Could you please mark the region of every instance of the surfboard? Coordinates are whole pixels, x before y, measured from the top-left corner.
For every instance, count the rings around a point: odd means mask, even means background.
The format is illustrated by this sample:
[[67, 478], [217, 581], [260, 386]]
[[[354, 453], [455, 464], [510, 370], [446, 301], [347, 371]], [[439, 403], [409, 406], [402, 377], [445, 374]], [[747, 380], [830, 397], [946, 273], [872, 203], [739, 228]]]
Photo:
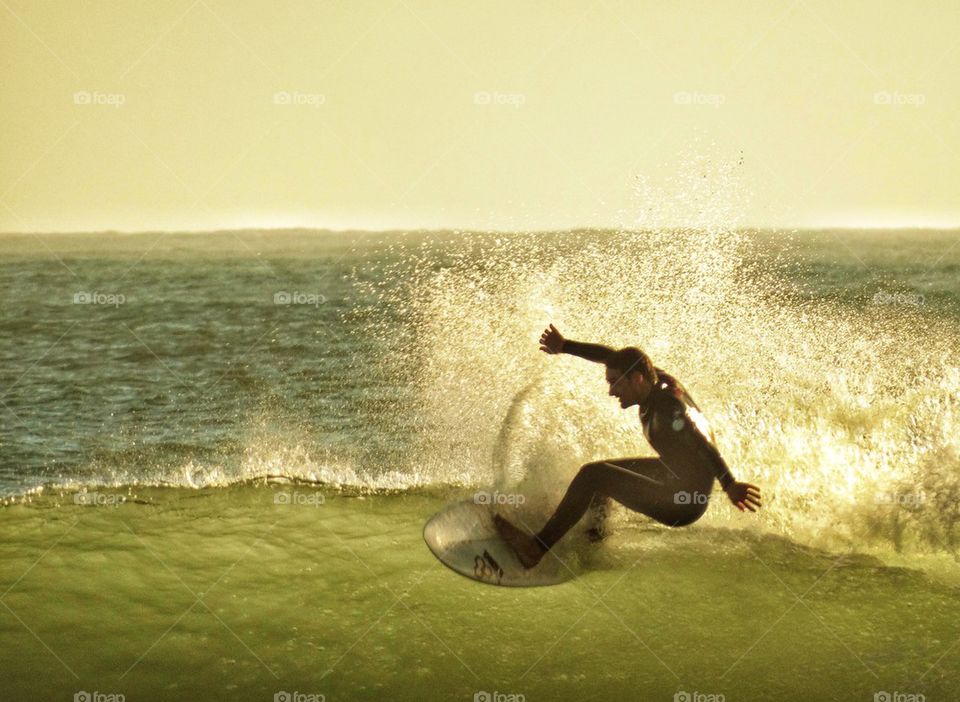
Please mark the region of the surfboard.
[[487, 584], [511, 587], [527, 587], [553, 585], [572, 579], [576, 574], [558, 553], [548, 552], [537, 565], [530, 569], [525, 569], [513, 550], [499, 535], [494, 524], [492, 506], [468, 500], [451, 504], [432, 516], [424, 526], [423, 537], [431, 552], [445, 565], [463, 576]]

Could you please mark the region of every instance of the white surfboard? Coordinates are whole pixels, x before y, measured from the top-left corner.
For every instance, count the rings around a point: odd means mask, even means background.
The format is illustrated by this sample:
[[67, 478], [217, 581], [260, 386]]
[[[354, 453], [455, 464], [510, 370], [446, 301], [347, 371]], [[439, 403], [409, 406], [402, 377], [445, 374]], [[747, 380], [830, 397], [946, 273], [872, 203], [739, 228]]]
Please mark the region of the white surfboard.
[[468, 500], [449, 505], [429, 519], [423, 528], [423, 537], [429, 548], [440, 561], [458, 573], [474, 580], [494, 585], [521, 587], [552, 585], [572, 579], [575, 575], [569, 558], [549, 551], [538, 564], [530, 569], [524, 568], [511, 547], [499, 536], [493, 521], [493, 512], [490, 506]]

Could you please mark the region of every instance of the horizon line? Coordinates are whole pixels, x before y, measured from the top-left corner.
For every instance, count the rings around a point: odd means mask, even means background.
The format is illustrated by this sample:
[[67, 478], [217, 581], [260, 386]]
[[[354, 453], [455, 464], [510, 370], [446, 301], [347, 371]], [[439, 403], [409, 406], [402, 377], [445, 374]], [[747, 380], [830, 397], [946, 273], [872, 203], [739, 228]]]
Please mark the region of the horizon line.
[[[659, 229], [703, 229], [703, 227], [687, 227], [680, 224], [658, 227], [575, 226], [560, 228], [536, 229], [493, 229], [462, 227], [403, 227], [379, 229], [314, 227], [309, 226], [257, 227], [229, 227], [213, 229], [152, 229], [132, 230], [98, 229], [37, 231], [0, 231], [0, 236], [85, 235], [117, 235], [122, 236], [152, 234], [211, 234], [249, 232], [272, 233], [297, 232], [311, 232], [337, 234], [355, 233], [368, 234], [421, 233], [516, 234], [528, 233], [551, 234], [591, 231], [599, 232], [610, 231], [651, 231]], [[729, 231], [786, 232], [854, 231], [960, 231], [960, 223], [949, 226], [902, 225], [888, 226], [869, 225], [761, 226], [748, 225], [733, 227]]]

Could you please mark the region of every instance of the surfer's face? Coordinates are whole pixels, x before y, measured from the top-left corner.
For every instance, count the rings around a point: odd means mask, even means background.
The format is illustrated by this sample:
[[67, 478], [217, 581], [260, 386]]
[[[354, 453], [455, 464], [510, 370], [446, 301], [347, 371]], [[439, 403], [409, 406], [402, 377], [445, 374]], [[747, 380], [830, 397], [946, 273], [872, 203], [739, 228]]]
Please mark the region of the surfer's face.
[[626, 408], [640, 403], [646, 398], [652, 388], [651, 384], [642, 373], [634, 371], [624, 375], [613, 369], [607, 368], [606, 377], [609, 387], [609, 395], [615, 397], [619, 400], [621, 408]]

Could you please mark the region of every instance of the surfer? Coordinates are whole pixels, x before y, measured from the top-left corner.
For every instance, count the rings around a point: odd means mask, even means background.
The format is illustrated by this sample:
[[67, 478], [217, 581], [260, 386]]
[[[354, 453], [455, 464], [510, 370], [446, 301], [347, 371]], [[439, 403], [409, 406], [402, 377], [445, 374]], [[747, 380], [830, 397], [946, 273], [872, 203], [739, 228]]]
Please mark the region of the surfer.
[[705, 513], [715, 477], [732, 503], [740, 510], [754, 512], [761, 506], [760, 489], [755, 485], [736, 481], [714, 444], [712, 434], [699, 408], [683, 387], [674, 377], [655, 367], [647, 355], [635, 346], [615, 350], [606, 346], [567, 339], [551, 324], [540, 337], [540, 350], [550, 354], [566, 353], [605, 365], [610, 396], [617, 397], [623, 410], [637, 404], [643, 433], [660, 457], [610, 459], [585, 464], [579, 470], [554, 513], [536, 535], [530, 535], [499, 515], [493, 516], [499, 533], [514, 549], [525, 567], [531, 568], [576, 524], [589, 508], [600, 509], [612, 499], [671, 527], [690, 525]]

